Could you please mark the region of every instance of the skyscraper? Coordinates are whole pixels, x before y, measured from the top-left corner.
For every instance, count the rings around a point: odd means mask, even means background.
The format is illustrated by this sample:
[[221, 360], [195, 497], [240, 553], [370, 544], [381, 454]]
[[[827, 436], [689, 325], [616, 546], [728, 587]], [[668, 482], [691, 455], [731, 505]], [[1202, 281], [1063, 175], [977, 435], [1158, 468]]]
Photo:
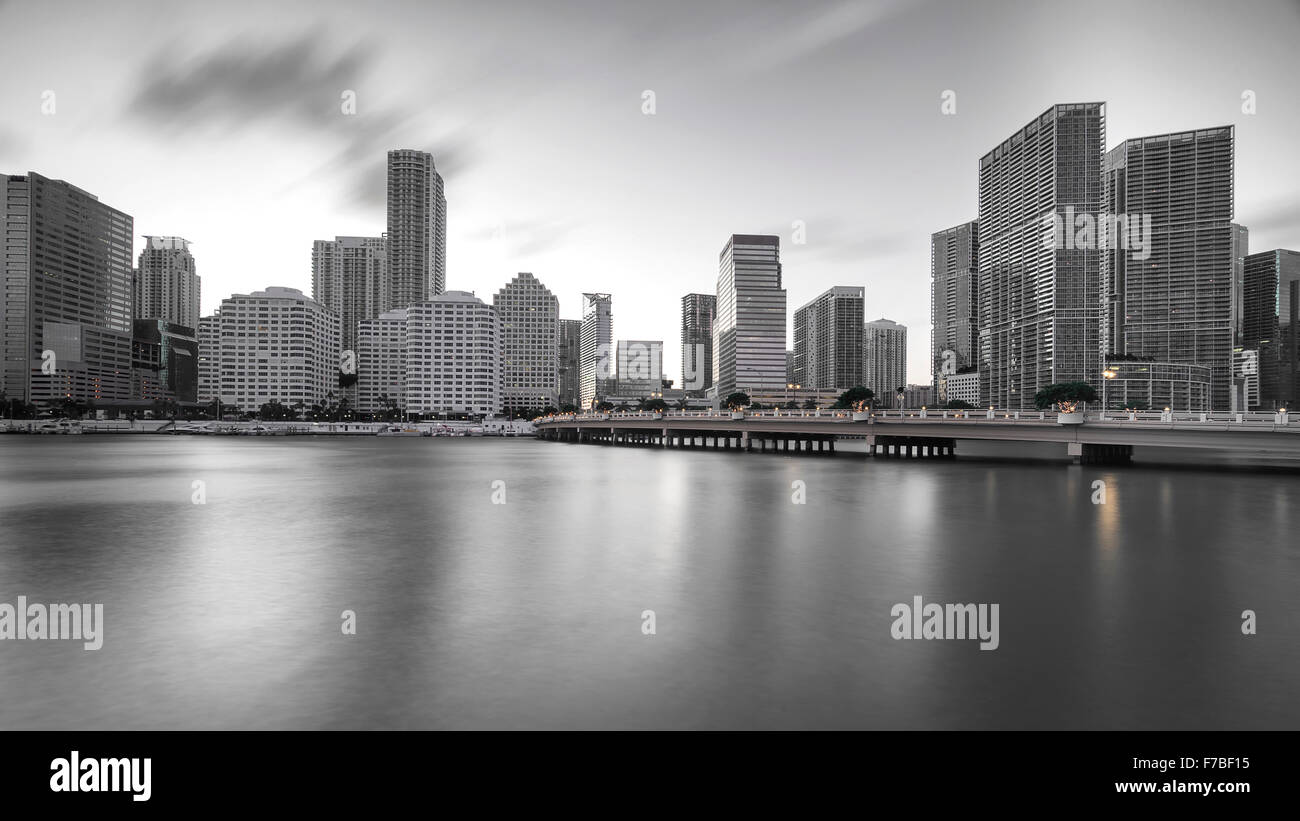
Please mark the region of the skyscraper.
[[1257, 351], [1260, 389], [1260, 404], [1262, 408], [1294, 407], [1300, 399], [1300, 251], [1277, 249], [1246, 256], [1244, 264], [1243, 348]]
[[958, 371], [977, 365], [979, 337], [978, 314], [978, 269], [979, 249], [978, 220], [974, 220], [931, 234], [931, 304], [932, 336], [931, 340], [932, 384], [938, 388], [944, 375], [955, 375]]
[[0, 387], [9, 399], [35, 403], [64, 398], [82, 401], [130, 398], [131, 385], [133, 217], [100, 202], [95, 196], [68, 183], [32, 172], [26, 175], [0, 175], [0, 205], [5, 241], [0, 283]]
[[559, 337], [558, 354], [559, 358], [558, 377], [559, 408], [572, 407], [577, 408], [579, 403], [580, 347], [582, 321], [563, 319], [559, 321]]
[[863, 342], [863, 386], [873, 391], [877, 402], [892, 404], [897, 388], [906, 387], [907, 327], [887, 319], [880, 319], [865, 323]]
[[406, 374], [405, 386], [407, 406], [412, 412], [445, 416], [465, 416], [479, 418], [497, 413], [502, 409], [500, 367], [500, 326], [494, 309], [468, 292], [450, 290], [428, 301], [410, 306], [407, 313]]
[[445, 291], [446, 209], [442, 178], [436, 169], [432, 155], [420, 150], [400, 149], [387, 152], [387, 216], [389, 303], [383, 308], [405, 307], [429, 299]]
[[558, 406], [559, 333], [558, 300], [532, 273], [519, 273], [494, 296], [493, 303], [501, 328], [501, 358], [502, 400], [506, 407], [538, 410]]
[[196, 265], [187, 240], [177, 237], [145, 236], [145, 246], [140, 254], [134, 277], [134, 318], [159, 319], [171, 324], [193, 329], [197, 327], [200, 311], [200, 278], [196, 272]]
[[375, 318], [385, 311], [388, 303], [387, 243], [384, 237], [339, 236], [332, 240], [318, 240], [313, 243], [312, 260], [312, 295], [315, 300], [340, 316], [342, 350], [355, 352], [357, 348], [358, 322]]
[[717, 304], [716, 295], [693, 293], [682, 297], [681, 339], [682, 351], [682, 389], [701, 396], [713, 383], [713, 327]]
[[1103, 353], [1136, 356], [1166, 363], [1209, 366], [1211, 375], [1211, 409], [1221, 411], [1230, 410], [1234, 337], [1235, 246], [1240, 242], [1238, 227], [1233, 225], [1233, 130], [1231, 126], [1129, 139], [1105, 155], [1103, 183], [1103, 215], [1121, 218], [1101, 254]]
[[717, 309], [714, 322], [714, 381], [718, 395], [723, 399], [736, 390], [769, 395], [784, 393], [787, 382], [785, 363], [786, 341], [786, 292], [783, 288], [778, 237], [769, 235], [731, 235], [719, 255], [719, 273], [717, 283]]
[[793, 381], [806, 389], [827, 390], [845, 390], [862, 384], [864, 313], [864, 288], [857, 286], [834, 286], [800, 308], [794, 313]]
[[579, 407], [584, 410], [590, 409], [593, 400], [614, 393], [616, 364], [614, 360], [611, 295], [598, 293], [583, 293], [583, 318], [580, 332], [579, 355]]
[[1052, 383], [1079, 381], [1096, 382], [1100, 372], [1098, 250], [1055, 239], [1048, 220], [1065, 226], [1060, 238], [1071, 239], [1076, 215], [1097, 215], [1101, 202], [1101, 167], [1105, 146], [1104, 103], [1055, 104], [989, 152], [980, 160], [978, 234], [980, 369], [982, 403], [1017, 409], [1032, 408], [1036, 392]]

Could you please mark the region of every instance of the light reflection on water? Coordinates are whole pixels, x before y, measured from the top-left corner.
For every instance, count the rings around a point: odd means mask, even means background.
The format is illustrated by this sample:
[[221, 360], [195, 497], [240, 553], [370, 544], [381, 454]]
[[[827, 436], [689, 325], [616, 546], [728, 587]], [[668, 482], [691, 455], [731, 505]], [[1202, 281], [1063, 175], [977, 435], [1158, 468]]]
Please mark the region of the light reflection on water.
[[[1047, 462], [867, 460], [846, 447], [834, 458], [613, 448], [512, 440], [81, 438], [0, 436], [0, 601], [103, 602], [107, 624], [104, 649], [87, 653], [78, 642], [0, 641], [0, 728], [869, 727], [1298, 727], [1294, 692], [1300, 682], [1300, 555], [1295, 475], [1158, 468], [1074, 467]], [[1001, 648], [982, 653], [973, 642], [893, 641], [889, 610], [917, 595], [928, 601], [1000, 603]], [[1241, 636], [1240, 612], [1258, 611], [1260, 635]], [[355, 610], [359, 634], [342, 636], [340, 613]], [[656, 612], [657, 635], [641, 635], [641, 612]], [[1107, 504], [1091, 503], [1095, 479], [1106, 481]], [[494, 480], [506, 482], [506, 505], [491, 504]], [[194, 480], [205, 482], [206, 505], [191, 504]], [[794, 481], [806, 483], [806, 504], [792, 504]]]

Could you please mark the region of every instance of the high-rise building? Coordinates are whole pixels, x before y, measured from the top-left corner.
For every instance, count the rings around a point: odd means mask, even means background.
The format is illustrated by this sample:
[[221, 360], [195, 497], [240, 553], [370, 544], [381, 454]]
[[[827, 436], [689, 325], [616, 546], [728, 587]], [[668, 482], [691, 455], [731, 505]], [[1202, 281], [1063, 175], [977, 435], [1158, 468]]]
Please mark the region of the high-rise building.
[[614, 359], [611, 295], [598, 293], [583, 293], [583, 318], [580, 334], [579, 363], [579, 407], [585, 410], [591, 408], [592, 401], [614, 393], [616, 365]]
[[663, 342], [659, 340], [620, 340], [617, 344], [617, 395], [624, 397], [645, 397], [650, 394], [662, 392], [664, 376], [662, 367], [663, 359]]
[[778, 236], [737, 234], [730, 237], [719, 254], [719, 273], [717, 283], [717, 307], [714, 323], [714, 382], [718, 395], [724, 399], [734, 391], [773, 394], [784, 391], [788, 383], [785, 365], [786, 341], [786, 292], [783, 287]]
[[865, 323], [863, 343], [863, 380], [862, 385], [873, 392], [878, 402], [893, 404], [893, 398], [898, 388], [906, 386], [907, 327], [887, 319], [880, 319]]
[[[1097, 215], [1101, 202], [1101, 166], [1105, 148], [1104, 102], [1054, 105], [989, 152], [980, 160], [978, 234], [980, 365], [982, 403], [1015, 409], [1032, 409], [1036, 392], [1050, 384], [1074, 381], [1095, 383], [1100, 373], [1098, 250], [1077, 245], [1072, 227], [1078, 215]], [[1048, 221], [1053, 220], [1067, 229], [1055, 233]]]
[[864, 288], [857, 286], [834, 286], [795, 311], [794, 318], [793, 382], [807, 389], [843, 391], [862, 384], [864, 312]]
[[442, 176], [437, 172], [431, 153], [417, 150], [400, 149], [389, 151], [387, 157], [387, 218], [389, 303], [385, 308], [405, 307], [429, 299], [445, 291], [446, 207]]
[[717, 304], [717, 295], [692, 293], [682, 297], [681, 337], [682, 353], [682, 390], [701, 396], [713, 383], [713, 327]]
[[[340, 320], [337, 314], [297, 289], [274, 286], [248, 294], [235, 294], [223, 301], [218, 314], [217, 386], [223, 403], [237, 406], [241, 412], [258, 411], [262, 405], [273, 401], [305, 413], [315, 404], [324, 405], [339, 399]], [[203, 341], [207, 346], [213, 330], [204, 328]], [[201, 357], [213, 356], [208, 349], [202, 348]]]
[[373, 414], [395, 409], [399, 411], [406, 411], [407, 333], [408, 308], [398, 308], [383, 313], [372, 319], [363, 319], [358, 323], [357, 340], [357, 409], [362, 413]]
[[179, 237], [145, 236], [145, 246], [139, 256], [134, 278], [133, 312], [136, 319], [155, 319], [192, 329], [196, 329], [199, 318], [201, 281], [196, 272], [195, 260], [189, 249], [188, 241]]
[[200, 403], [208, 403], [216, 401], [220, 393], [221, 334], [222, 330], [219, 313], [200, 318], [197, 331], [198, 349], [198, 391], [197, 398]]
[[559, 310], [557, 298], [531, 273], [519, 273], [494, 296], [493, 303], [501, 328], [501, 360], [502, 399], [506, 407], [539, 410], [549, 407], [559, 408], [558, 374], [559, 366]]
[[1239, 226], [1233, 226], [1233, 130], [1232, 126], [1129, 139], [1105, 155], [1102, 214], [1110, 221], [1106, 246], [1101, 253], [1103, 353], [1136, 356], [1159, 362], [1210, 367], [1212, 410], [1230, 411], [1235, 334], [1235, 249], [1241, 242]]
[[355, 352], [357, 348], [358, 322], [378, 316], [387, 309], [389, 302], [388, 290], [390, 285], [387, 273], [387, 240], [383, 237], [338, 236], [333, 240], [318, 240], [313, 243], [312, 260], [312, 297], [340, 316], [342, 350]]
[[1300, 251], [1276, 249], [1246, 256], [1244, 263], [1243, 349], [1257, 351], [1260, 388], [1260, 406], [1265, 410], [1281, 407], [1294, 407], [1300, 398]]
[[956, 374], [966, 368], [978, 366], [979, 337], [978, 314], [978, 268], [979, 250], [978, 219], [931, 234], [931, 316], [932, 322], [931, 353], [933, 385], [940, 386], [943, 376]]
[[0, 388], [9, 399], [33, 404], [67, 398], [78, 401], [129, 400], [131, 391], [133, 217], [101, 202], [95, 196], [64, 181], [52, 180], [34, 172], [24, 175], [0, 175], [0, 214], [3, 218], [5, 254], [0, 267]]
[[502, 408], [500, 358], [500, 325], [494, 308], [466, 291], [447, 291], [429, 301], [410, 305], [407, 314], [406, 371], [405, 390], [408, 411], [424, 415], [482, 417], [497, 414]]
[[132, 395], [135, 400], [170, 400], [189, 403], [195, 402], [198, 394], [199, 343], [194, 329], [171, 323], [163, 319], [134, 319], [132, 351]]
[[577, 408], [579, 404], [579, 387], [581, 338], [582, 320], [559, 320], [558, 367], [558, 378], [559, 408], [572, 407]]
[[1249, 230], [1244, 226], [1233, 224], [1231, 230], [1233, 268], [1232, 309], [1233, 318], [1232, 323], [1234, 334], [1234, 347], [1242, 346], [1244, 323], [1244, 258], [1249, 255]]

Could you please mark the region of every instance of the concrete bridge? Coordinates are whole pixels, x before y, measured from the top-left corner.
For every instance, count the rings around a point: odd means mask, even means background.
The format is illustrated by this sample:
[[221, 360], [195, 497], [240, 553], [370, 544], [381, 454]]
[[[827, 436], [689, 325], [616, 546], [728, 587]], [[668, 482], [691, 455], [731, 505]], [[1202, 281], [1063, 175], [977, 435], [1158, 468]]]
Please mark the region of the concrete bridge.
[[1300, 457], [1300, 420], [1291, 424], [1288, 412], [1217, 414], [1154, 412], [1089, 412], [1076, 415], [991, 409], [974, 411], [830, 411], [767, 410], [741, 414], [726, 412], [647, 412], [568, 414], [537, 420], [537, 437], [553, 441], [615, 445], [824, 454], [834, 454], [837, 438], [865, 439], [870, 456], [891, 458], [954, 458], [958, 440], [1061, 443], [1068, 455], [1085, 464], [1124, 464], [1131, 460], [1133, 446], [1191, 448], [1260, 455]]

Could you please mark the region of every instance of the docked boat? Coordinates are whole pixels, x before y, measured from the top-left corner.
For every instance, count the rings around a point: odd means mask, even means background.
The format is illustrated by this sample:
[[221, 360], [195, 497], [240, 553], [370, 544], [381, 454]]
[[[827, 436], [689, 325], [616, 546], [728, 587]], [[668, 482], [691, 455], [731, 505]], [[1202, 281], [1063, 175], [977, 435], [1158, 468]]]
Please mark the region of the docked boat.
[[431, 435], [431, 433], [409, 425], [389, 425], [379, 431], [376, 435], [381, 436], [413, 436], [418, 437]]

